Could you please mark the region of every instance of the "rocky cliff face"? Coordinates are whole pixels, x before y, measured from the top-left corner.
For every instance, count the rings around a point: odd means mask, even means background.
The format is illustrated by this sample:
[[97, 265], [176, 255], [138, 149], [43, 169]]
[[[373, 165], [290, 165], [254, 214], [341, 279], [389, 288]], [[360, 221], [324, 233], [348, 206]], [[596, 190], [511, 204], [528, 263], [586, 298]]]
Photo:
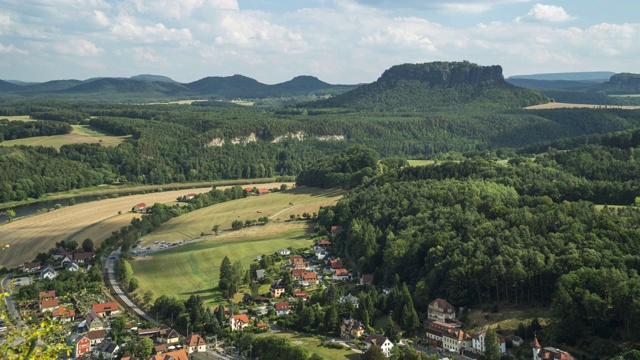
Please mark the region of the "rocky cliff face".
[[465, 61], [463, 62], [437, 62], [418, 64], [406, 64], [394, 66], [384, 72], [378, 81], [383, 82], [390, 82], [400, 80], [417, 80], [429, 83], [430, 86], [450, 86], [464, 84], [476, 85], [489, 83], [504, 84], [505, 82], [502, 72], [502, 67], [498, 65], [490, 66], [482, 66]]
[[612, 76], [609, 81], [611, 85], [615, 85], [620, 87], [635, 88], [640, 88], [640, 74], [625, 73], [621, 73]]

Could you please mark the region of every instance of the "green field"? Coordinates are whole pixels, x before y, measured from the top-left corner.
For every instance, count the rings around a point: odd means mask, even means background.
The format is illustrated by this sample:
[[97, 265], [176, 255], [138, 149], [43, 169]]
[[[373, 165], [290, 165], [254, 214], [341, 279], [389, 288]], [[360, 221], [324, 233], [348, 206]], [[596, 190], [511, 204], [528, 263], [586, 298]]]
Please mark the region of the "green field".
[[[219, 280], [219, 268], [224, 257], [228, 256], [232, 263], [241, 260], [245, 271], [258, 255], [275, 253], [278, 249], [290, 247], [298, 248], [311, 246], [314, 242], [308, 238], [312, 231], [309, 225], [279, 232], [274, 235], [263, 236], [259, 233], [251, 233], [251, 237], [202, 241], [173, 248], [131, 261], [134, 275], [140, 282], [140, 291], [151, 290], [156, 297], [160, 295], [175, 296], [181, 298], [186, 298], [193, 294], [199, 294], [206, 304], [218, 303], [222, 300], [219, 293], [215, 288]], [[286, 228], [285, 224], [271, 226]]]
[[29, 115], [21, 115], [19, 116], [0, 116], [0, 120], [6, 119], [10, 121], [36, 121], [32, 119], [31, 119]]
[[360, 359], [361, 355], [345, 347], [344, 350], [328, 348], [320, 345], [322, 341], [316, 338], [302, 335], [296, 335], [293, 333], [280, 333], [276, 334], [266, 333], [257, 336], [281, 336], [290, 338], [293, 343], [307, 349], [311, 353], [319, 354], [323, 359], [347, 359], [351, 360]]
[[410, 166], [421, 166], [432, 165], [436, 162], [433, 160], [408, 160]]
[[[23, 145], [53, 147], [57, 149], [66, 144], [85, 143], [99, 143], [105, 146], [117, 146], [130, 136], [113, 136], [105, 134], [87, 125], [72, 125], [73, 130], [70, 134], [49, 136], [43, 136], [4, 141], [0, 143], [0, 145], [5, 146]], [[23, 120], [21, 119], [12, 119], [15, 120]]]
[[272, 222], [283, 222], [289, 219], [291, 214], [297, 215], [306, 212], [310, 214], [317, 212], [320, 206], [333, 205], [341, 198], [344, 192], [340, 190], [305, 187], [300, 186], [286, 191], [258, 196], [251, 196], [247, 198], [218, 204], [177, 217], [161, 225], [159, 229], [150, 234], [144, 236], [143, 246], [154, 241], [164, 241], [173, 242], [200, 237], [202, 233], [207, 234], [212, 234], [213, 225], [220, 225], [220, 230], [230, 229], [233, 221], [238, 220], [257, 219], [265, 216], [270, 217]]

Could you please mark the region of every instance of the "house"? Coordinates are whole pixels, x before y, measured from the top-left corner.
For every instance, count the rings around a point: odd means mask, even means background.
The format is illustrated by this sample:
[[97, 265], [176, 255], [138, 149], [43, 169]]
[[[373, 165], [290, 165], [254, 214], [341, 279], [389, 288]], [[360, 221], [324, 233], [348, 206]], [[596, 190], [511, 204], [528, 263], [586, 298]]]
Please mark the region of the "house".
[[243, 296], [242, 301], [244, 303], [248, 303], [253, 301], [251, 300], [253, 300], [251, 295], [247, 293], [246, 292]]
[[269, 310], [267, 306], [265, 305], [261, 305], [263, 306], [259, 306], [252, 309], [254, 312], [256, 314], [261, 316], [262, 315], [267, 315]]
[[287, 302], [276, 302], [274, 306], [274, 307], [278, 316], [282, 315], [286, 315], [290, 313], [289, 307], [289, 303]]
[[332, 243], [326, 239], [323, 239], [319, 241], [314, 245], [314, 250], [317, 254], [317, 252], [325, 251], [332, 246]]
[[[127, 352], [125, 352], [123, 356], [122, 356], [120, 360], [145, 360], [143, 359], [139, 359], [136, 357]], [[162, 358], [158, 360], [161, 360], [165, 358]], [[153, 359], [153, 357], [149, 358], [152, 359]], [[186, 352], [185, 355], [186, 357]]]
[[106, 360], [116, 359], [119, 349], [120, 349], [119, 345], [108, 341], [104, 341], [94, 348], [93, 353], [94, 355], [99, 358], [101, 357]]
[[308, 286], [315, 285], [317, 282], [317, 276], [315, 272], [311, 271], [309, 272], [304, 272], [302, 275], [302, 280], [301, 282], [303, 286]]
[[328, 254], [326, 251], [318, 251], [320, 252], [316, 252], [315, 255], [317, 259], [317, 260], [321, 260], [325, 259]]
[[55, 298], [56, 298], [56, 294], [55, 290], [51, 290], [49, 291], [44, 292], [39, 292], [38, 300], [40, 304], [43, 300], [51, 300]]
[[56, 273], [52, 266], [46, 266], [41, 272], [39, 278], [39, 280], [49, 279], [50, 280], [55, 278], [57, 274]]
[[428, 319], [438, 321], [444, 322], [448, 319], [455, 319], [456, 315], [455, 312], [455, 308], [449, 303], [444, 299], [438, 298], [430, 303], [428, 307]]
[[[472, 343], [472, 347], [473, 351], [480, 354], [484, 354], [486, 349], [485, 344], [485, 339], [487, 331], [486, 329], [482, 329], [475, 332], [473, 338]], [[502, 354], [506, 353], [506, 343], [504, 338], [498, 335], [496, 340], [498, 343]]]
[[255, 326], [259, 329], [264, 331], [268, 330], [268, 325], [265, 323], [259, 323]]
[[277, 280], [272, 283], [270, 287], [270, 293], [272, 298], [279, 298], [285, 291], [283, 280]]
[[249, 319], [247, 315], [245, 314], [239, 314], [237, 315], [232, 315], [229, 320], [230, 326], [232, 331], [241, 330], [245, 328], [249, 325]]
[[388, 357], [391, 355], [391, 351], [394, 345], [388, 338], [380, 335], [375, 334], [371, 334], [366, 338], [365, 342], [367, 349], [371, 346], [376, 346], [380, 348], [385, 356]]
[[514, 347], [518, 347], [522, 345], [524, 342], [522, 338], [514, 335], [514, 336], [511, 337], [512, 344]]
[[349, 280], [350, 278], [350, 276], [348, 270], [344, 268], [335, 269], [335, 271], [333, 276], [333, 280]]
[[167, 344], [175, 344], [179, 343], [179, 337], [180, 337], [179, 333], [175, 330], [171, 328], [167, 328], [165, 329], [161, 329], [159, 333], [158, 340], [158, 341], [163, 342]]
[[194, 193], [190, 193], [186, 195], [186, 199], [189, 200], [193, 199], [194, 198], [196, 194]]
[[107, 302], [109, 303], [93, 304], [92, 307], [92, 311], [101, 316], [102, 317], [116, 316], [116, 315], [120, 314], [120, 312], [119, 307], [117, 302]]
[[331, 226], [331, 230], [330, 231], [331, 235], [334, 235], [344, 230], [342, 226], [338, 226], [334, 225], [335, 226]]
[[330, 268], [333, 270], [337, 269], [344, 268], [344, 267], [343, 263], [341, 259], [337, 259], [335, 260], [330, 260]]
[[308, 296], [306, 291], [294, 291], [293, 293], [293, 297], [296, 298], [301, 298], [306, 299], [307, 297]]
[[254, 192], [253, 191], [253, 188], [249, 187], [246, 187], [244, 190], [250, 193]]
[[105, 330], [103, 329], [99, 329], [101, 330], [96, 330], [88, 331], [86, 335], [91, 341], [91, 345], [95, 345], [99, 344], [103, 342], [105, 337]]
[[66, 339], [66, 343], [68, 346], [72, 346], [73, 350], [71, 355], [75, 358], [78, 358], [91, 351], [91, 342], [89, 338], [80, 334], [74, 334]]
[[26, 262], [23, 264], [23, 268], [22, 271], [26, 273], [30, 273], [35, 272], [41, 270], [41, 264], [40, 262], [28, 263], [30, 262]]
[[365, 330], [365, 325], [360, 322], [353, 319], [344, 319], [341, 325], [341, 337], [345, 339], [356, 339], [363, 335]]
[[258, 189], [258, 195], [262, 195], [267, 194], [271, 191], [270, 190], [265, 188], [260, 188], [262, 189]]
[[443, 336], [460, 327], [459, 324], [440, 322], [442, 321], [432, 321], [428, 326], [426, 332], [426, 336], [430, 341], [438, 343], [438, 345], [442, 345], [443, 340]]
[[147, 211], [147, 205], [144, 203], [139, 203], [134, 206], [132, 210], [133, 212], [146, 213]]
[[339, 303], [351, 302], [353, 304], [354, 308], [358, 308], [359, 304], [359, 299], [355, 296], [354, 296], [349, 293], [349, 294], [345, 296], [341, 296], [339, 299]]
[[447, 333], [443, 334], [442, 339], [442, 347], [449, 350], [451, 352], [460, 353], [464, 350], [472, 348], [472, 338], [461, 329], [452, 329]]
[[157, 354], [161, 354], [167, 352], [168, 348], [166, 343], [161, 343], [163, 344], [154, 345], [152, 352], [152, 354], [156, 355]]
[[290, 255], [291, 251], [288, 249], [284, 248], [279, 250], [278, 249], [278, 254], [284, 256]]
[[90, 331], [95, 330], [99, 330], [104, 329], [104, 324], [101, 318], [95, 312], [91, 311], [85, 317], [85, 324], [86, 328]]
[[96, 255], [92, 252], [75, 252], [73, 255], [73, 260], [78, 263], [84, 263], [93, 258]]
[[64, 267], [65, 266], [73, 261], [73, 253], [66, 253], [65, 255], [61, 257], [60, 264], [60, 265]]
[[40, 309], [43, 311], [52, 311], [58, 308], [59, 306], [59, 300], [57, 297], [53, 299], [44, 300], [40, 302]]
[[58, 320], [62, 322], [69, 322], [74, 321], [75, 317], [75, 311], [74, 309], [70, 309], [63, 305], [56, 309], [52, 311], [51, 318], [55, 320]]
[[363, 274], [361, 277], [360, 281], [360, 285], [369, 285], [373, 284], [374, 275], [372, 274]]
[[306, 272], [306, 269], [292, 269], [291, 274], [294, 281], [302, 280], [302, 277], [305, 272]]
[[73, 262], [68, 262], [66, 266], [65, 267], [66, 270], [69, 271], [75, 272], [79, 270], [80, 269], [79, 265], [75, 262], [71, 261]]
[[204, 340], [200, 335], [196, 334], [192, 334], [185, 339], [184, 345], [184, 349], [188, 355], [195, 352], [206, 352], [206, 344]]
[[256, 276], [257, 280], [262, 280], [260, 279], [264, 278], [265, 274], [265, 270], [263, 269], [259, 269], [261, 270], [256, 270]]
[[[186, 349], [177, 349], [179, 350], [174, 350], [161, 354], [156, 354], [151, 356], [148, 360], [188, 360], [189, 358], [188, 354]], [[129, 359], [125, 359], [125, 357], [122, 357], [121, 360], [134, 360], [134, 356]], [[145, 359], [139, 359], [142, 360], [147, 360]]]
[[160, 335], [160, 328], [151, 328], [149, 329], [138, 329], [137, 332], [138, 338], [154, 338]]
[[577, 359], [569, 353], [565, 351], [552, 347], [548, 347], [542, 348], [539, 343], [536, 336], [534, 336], [534, 340], [531, 344], [533, 353], [533, 360], [573, 360]]
[[301, 269], [306, 267], [306, 264], [302, 256], [296, 255], [290, 257], [290, 261], [289, 262], [290, 266], [297, 269]]

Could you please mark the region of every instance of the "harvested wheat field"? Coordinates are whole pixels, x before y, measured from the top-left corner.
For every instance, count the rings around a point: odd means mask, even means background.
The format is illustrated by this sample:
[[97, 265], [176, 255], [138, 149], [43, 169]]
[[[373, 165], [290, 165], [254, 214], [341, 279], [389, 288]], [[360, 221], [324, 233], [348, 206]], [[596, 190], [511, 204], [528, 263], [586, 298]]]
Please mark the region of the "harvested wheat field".
[[636, 109], [640, 109], [640, 106], [633, 106], [611, 105], [583, 104], [567, 103], [559, 103], [554, 102], [526, 107], [524, 109], [530, 110], [545, 109], [575, 108], [605, 109], [630, 109], [628, 110]]
[[[128, 196], [85, 203], [15, 220], [11, 222], [0, 225], [0, 238], [2, 242], [11, 245], [8, 249], [0, 252], [0, 265], [9, 268], [15, 267], [24, 262], [33, 260], [39, 252], [45, 252], [54, 247], [56, 242], [69, 239], [74, 239], [80, 244], [86, 238], [92, 238], [97, 247], [112, 231], [118, 230], [129, 223], [136, 214], [131, 213], [132, 207], [139, 203], [153, 204], [175, 202], [177, 197], [190, 193], [203, 193], [209, 191], [211, 187], [178, 190]], [[257, 186], [269, 188], [279, 187], [282, 183], [258, 184]], [[217, 189], [223, 189], [231, 186], [221, 186]], [[123, 215], [117, 215], [120, 210]]]

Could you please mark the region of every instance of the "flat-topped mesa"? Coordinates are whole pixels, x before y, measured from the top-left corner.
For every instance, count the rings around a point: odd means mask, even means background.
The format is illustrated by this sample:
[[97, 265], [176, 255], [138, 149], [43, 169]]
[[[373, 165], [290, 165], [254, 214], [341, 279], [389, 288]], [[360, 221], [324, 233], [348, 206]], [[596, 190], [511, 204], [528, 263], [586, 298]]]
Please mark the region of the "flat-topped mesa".
[[384, 72], [378, 81], [383, 82], [388, 82], [400, 80], [417, 80], [426, 82], [431, 86], [437, 85], [442, 86], [463, 85], [467, 84], [474, 85], [487, 84], [491, 83], [496, 84], [504, 84], [505, 82], [502, 71], [502, 67], [498, 65], [488, 66], [482, 66], [466, 61], [460, 62], [435, 62], [419, 64], [404, 64], [394, 66]]
[[640, 88], [640, 74], [626, 73], [621, 73], [612, 76], [609, 81], [611, 84], [618, 85], [623, 87], [627, 87]]

